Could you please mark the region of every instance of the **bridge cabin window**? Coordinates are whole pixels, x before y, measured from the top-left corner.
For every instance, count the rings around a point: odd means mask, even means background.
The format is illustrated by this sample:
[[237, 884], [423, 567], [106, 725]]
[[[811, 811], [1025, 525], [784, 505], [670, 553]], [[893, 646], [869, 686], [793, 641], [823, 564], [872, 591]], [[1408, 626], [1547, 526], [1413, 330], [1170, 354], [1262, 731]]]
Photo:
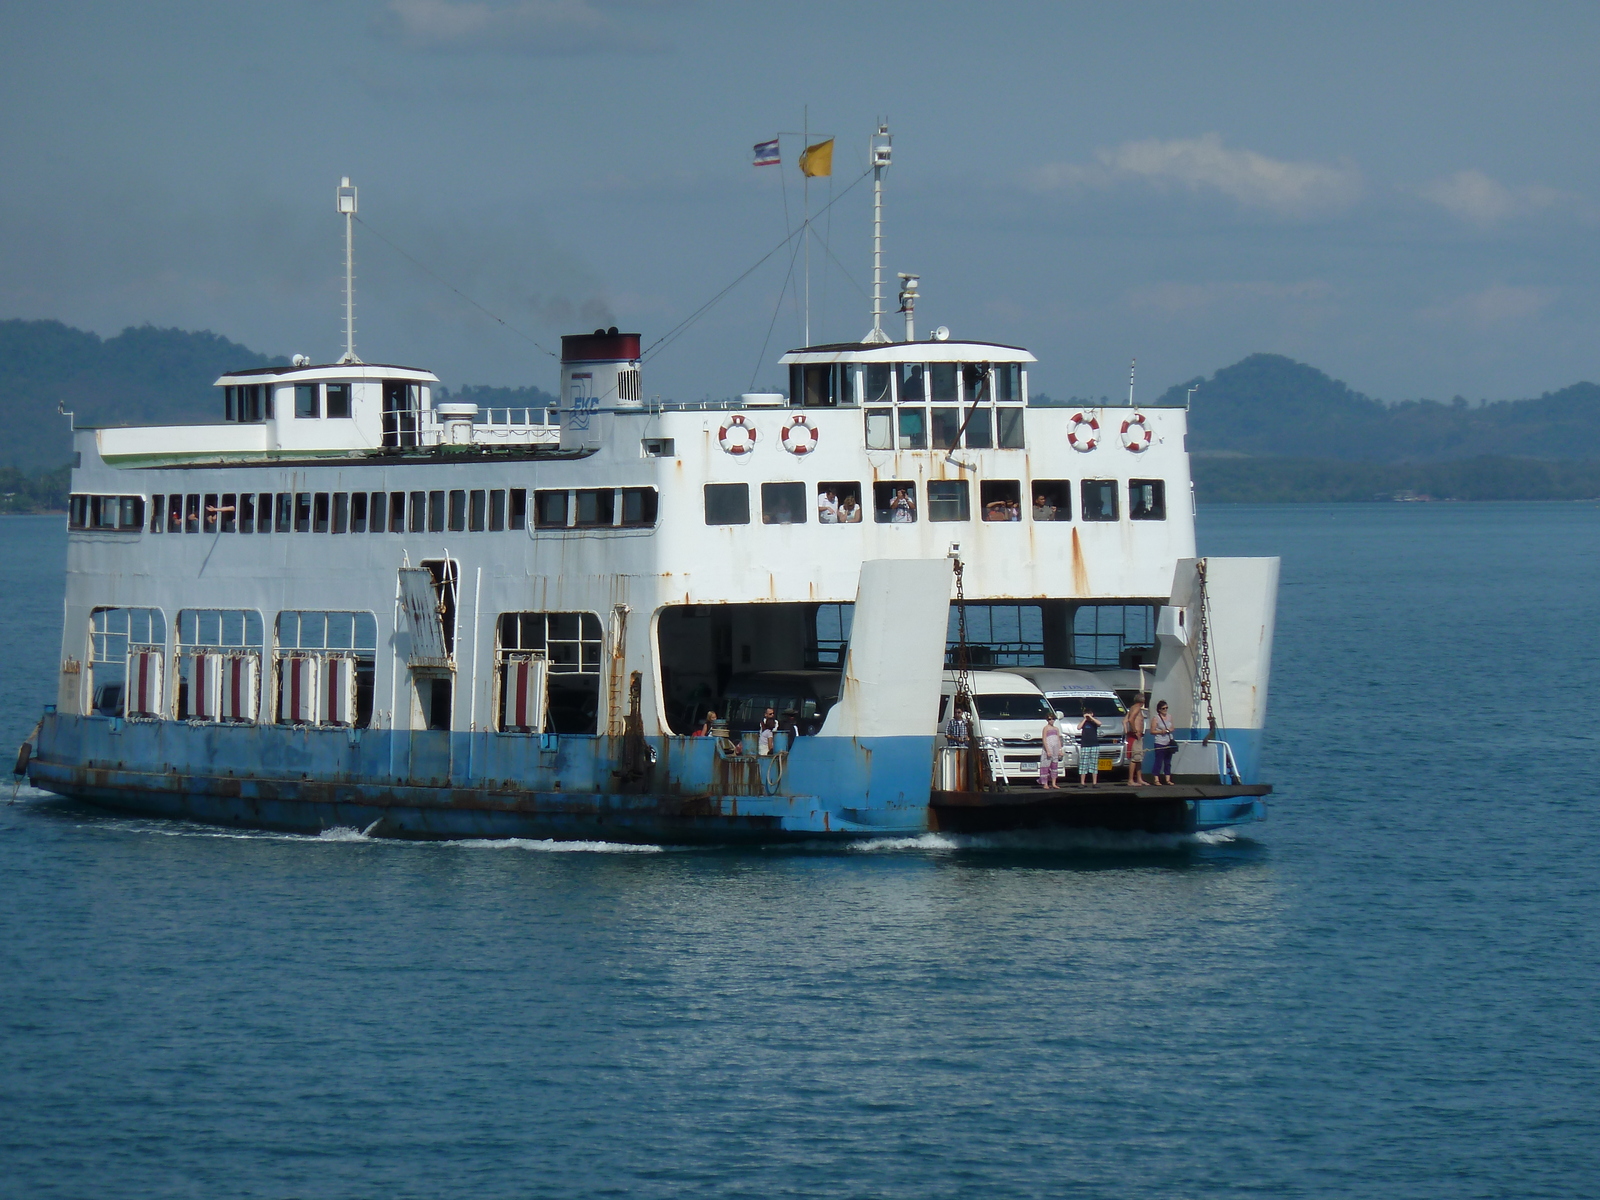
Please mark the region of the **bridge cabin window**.
[[176, 621], [176, 639], [174, 716], [181, 721], [224, 723], [253, 723], [257, 717], [259, 665], [263, 644], [263, 622], [259, 613], [248, 610], [181, 610]]
[[274, 720], [280, 724], [353, 727], [367, 727], [371, 721], [377, 636], [376, 620], [372, 613], [346, 612], [289, 611], [278, 614], [276, 639]]
[[761, 487], [762, 523], [768, 525], [806, 524], [806, 485], [800, 482], [784, 483], [763, 483]]
[[256, 384], [224, 385], [225, 419], [230, 422], [257, 423], [272, 417], [272, 389], [270, 385]]
[[321, 407], [318, 384], [297, 384], [294, 388], [295, 406], [294, 413], [295, 419], [317, 419], [321, 417]]
[[1111, 522], [1118, 520], [1118, 489], [1116, 481], [1106, 480], [1083, 480], [1080, 485], [1081, 503], [1081, 519], [1086, 522]]
[[874, 514], [876, 523], [908, 524], [917, 521], [916, 484], [912, 481], [882, 481], [873, 483]]
[[330, 419], [341, 418], [350, 418], [352, 414], [351, 384], [346, 383], [329, 383], [325, 387], [326, 403], [326, 417]]
[[790, 370], [791, 404], [797, 403], [804, 407], [831, 407], [853, 403], [853, 367], [845, 364], [792, 364]]
[[1070, 521], [1072, 517], [1072, 492], [1070, 480], [1035, 480], [1032, 484], [1032, 515], [1034, 521]]
[[865, 382], [865, 448], [891, 450], [1023, 448], [1024, 442], [1022, 397], [1023, 379], [1019, 364], [939, 363], [899, 363], [868, 366], [862, 376]]
[[710, 525], [741, 525], [750, 523], [749, 487], [746, 483], [704, 484], [704, 502], [705, 524]]
[[1128, 482], [1128, 514], [1130, 520], [1166, 520], [1166, 511], [1164, 489], [1164, 481], [1135, 479]]
[[821, 482], [817, 487], [817, 501], [818, 521], [822, 524], [849, 524], [860, 523], [862, 519], [861, 486], [857, 481]]

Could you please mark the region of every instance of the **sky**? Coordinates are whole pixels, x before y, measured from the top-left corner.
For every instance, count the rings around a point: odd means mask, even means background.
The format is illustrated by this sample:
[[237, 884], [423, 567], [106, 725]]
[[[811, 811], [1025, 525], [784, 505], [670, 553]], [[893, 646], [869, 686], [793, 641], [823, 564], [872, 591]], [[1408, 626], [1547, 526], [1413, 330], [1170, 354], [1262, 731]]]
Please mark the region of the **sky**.
[[[1291, 355], [1381, 399], [1518, 398], [1600, 377], [1600, 4], [1217, 3], [723, 3], [689, 0], [276, 0], [272, 4], [11, 0], [0, 20], [0, 317], [53, 318], [109, 336], [134, 323], [211, 330], [262, 352], [332, 360], [343, 350], [343, 230], [333, 195], [341, 175], [356, 183], [357, 352], [366, 360], [429, 367], [448, 384], [555, 385], [559, 336], [614, 324], [644, 336], [644, 393], [682, 400], [785, 385], [776, 357], [805, 339], [803, 209], [810, 212], [810, 340], [859, 340], [871, 326], [869, 134], [885, 118], [895, 142], [885, 181], [885, 274], [920, 273], [919, 330], [1026, 346], [1039, 357], [1032, 386], [1056, 396], [1125, 396], [1131, 359], [1142, 397], [1262, 351]], [[804, 132], [837, 138], [834, 176], [803, 184], [795, 160]], [[782, 133], [782, 166], [754, 168], [752, 146]]]

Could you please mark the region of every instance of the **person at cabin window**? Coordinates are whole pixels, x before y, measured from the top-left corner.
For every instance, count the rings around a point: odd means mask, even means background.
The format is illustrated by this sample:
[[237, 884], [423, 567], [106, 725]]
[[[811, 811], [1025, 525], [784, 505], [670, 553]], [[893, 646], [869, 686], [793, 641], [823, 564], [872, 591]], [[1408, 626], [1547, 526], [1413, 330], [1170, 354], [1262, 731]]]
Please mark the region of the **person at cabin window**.
[[1042, 492], [1036, 492], [1033, 510], [1033, 520], [1038, 521], [1054, 521], [1056, 517], [1056, 507], [1050, 503], [1048, 497]]
[[830, 488], [823, 492], [818, 498], [818, 517], [819, 523], [826, 524], [839, 523], [839, 502], [834, 490]]
[[848, 493], [839, 503], [837, 517], [838, 523], [859, 523], [862, 519], [862, 510], [855, 496]]
[[916, 521], [915, 504], [908, 495], [906, 488], [897, 488], [891, 504], [891, 523], [912, 523]]
[[701, 726], [695, 730], [693, 736], [699, 737], [712, 736], [712, 731], [717, 719], [717, 715], [715, 711], [708, 711]]

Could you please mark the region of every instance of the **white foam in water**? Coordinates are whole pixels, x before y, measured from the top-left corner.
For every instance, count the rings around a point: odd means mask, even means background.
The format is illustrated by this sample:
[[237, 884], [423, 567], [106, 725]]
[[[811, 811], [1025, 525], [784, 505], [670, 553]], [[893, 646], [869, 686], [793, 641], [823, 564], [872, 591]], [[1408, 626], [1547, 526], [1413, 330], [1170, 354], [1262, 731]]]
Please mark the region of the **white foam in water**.
[[869, 853], [891, 851], [931, 851], [956, 850], [964, 848], [963, 840], [933, 832], [914, 837], [880, 838], [847, 843], [846, 847], [849, 851]]
[[446, 844], [465, 847], [495, 849], [517, 849], [538, 852], [561, 853], [660, 853], [664, 849], [661, 845], [616, 843], [601, 841], [559, 841], [551, 839], [533, 839], [509, 838], [505, 839], [466, 839], [454, 841]]
[[362, 842], [370, 840], [364, 832], [352, 827], [334, 827], [321, 831], [317, 836], [318, 840], [338, 842]]

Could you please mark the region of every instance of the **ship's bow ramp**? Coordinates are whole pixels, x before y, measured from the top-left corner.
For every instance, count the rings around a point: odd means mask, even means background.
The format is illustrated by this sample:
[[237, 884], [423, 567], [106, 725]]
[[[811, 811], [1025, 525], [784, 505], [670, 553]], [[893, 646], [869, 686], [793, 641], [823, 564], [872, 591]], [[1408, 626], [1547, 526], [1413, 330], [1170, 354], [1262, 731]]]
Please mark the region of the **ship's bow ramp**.
[[1212, 774], [1228, 768], [1223, 756], [1230, 751], [1243, 782], [1258, 781], [1267, 703], [1280, 567], [1279, 558], [1213, 558], [1177, 560], [1170, 602], [1158, 619], [1159, 658], [1151, 691], [1152, 704], [1165, 699], [1180, 739], [1192, 740], [1181, 747], [1174, 764], [1177, 773]]
[[863, 562], [839, 698], [806, 754], [794, 754], [788, 781], [793, 791], [847, 797], [841, 817], [867, 826], [914, 831], [925, 827], [952, 580], [952, 565], [948, 559], [922, 560], [879, 559]]

